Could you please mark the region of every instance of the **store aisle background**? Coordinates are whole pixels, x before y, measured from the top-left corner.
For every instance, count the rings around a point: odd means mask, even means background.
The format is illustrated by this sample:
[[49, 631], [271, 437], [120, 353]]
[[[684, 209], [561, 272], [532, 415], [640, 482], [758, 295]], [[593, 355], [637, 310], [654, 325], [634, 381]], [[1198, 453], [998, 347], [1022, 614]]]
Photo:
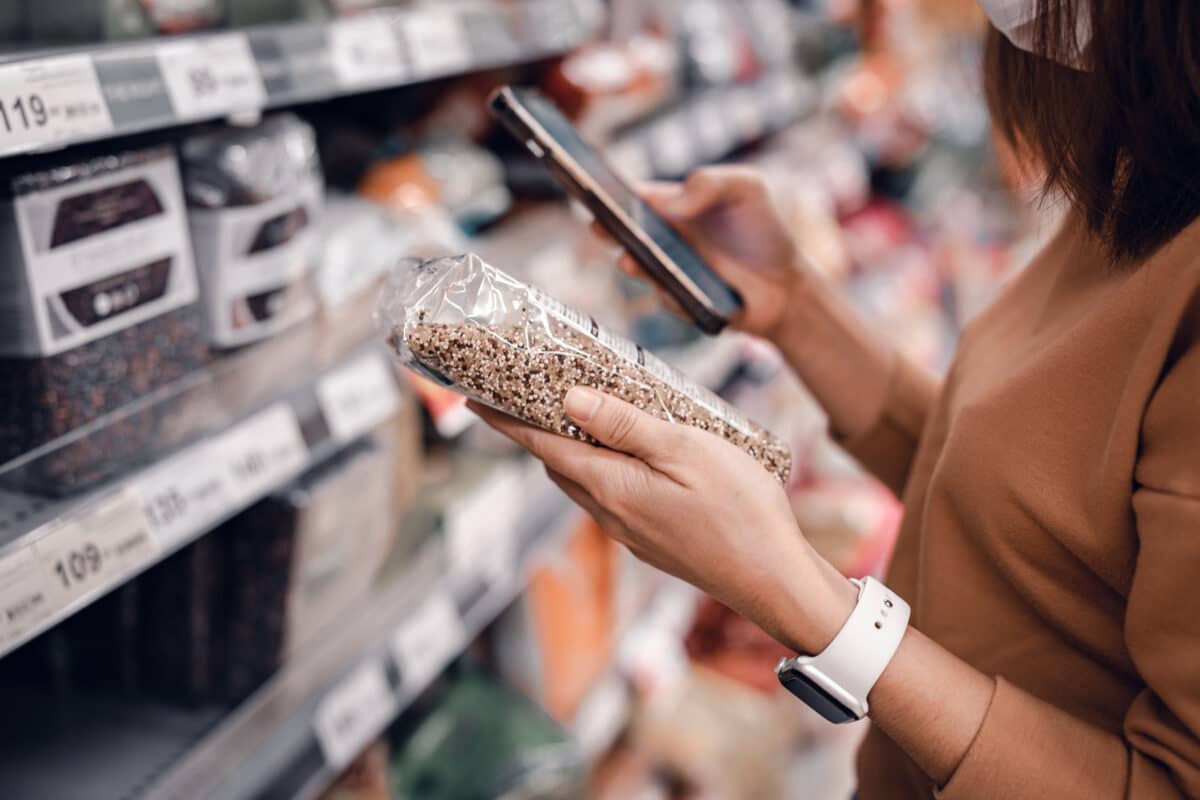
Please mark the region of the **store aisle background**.
[[768, 345], [738, 334], [709, 339], [661, 309], [649, 287], [626, 279], [542, 166], [490, 120], [485, 98], [502, 83], [535, 84], [560, 105], [631, 180], [676, 179], [707, 163], [757, 165], [815, 269], [841, 286], [906, 353], [938, 370], [948, 362], [960, 330], [1053, 227], [1054, 208], [1029, 205], [1031, 177], [995, 139], [980, 92], [981, 18], [972, 0], [871, 3], [870, 19], [854, 19], [854, 3], [816, 0], [197, 0], [191, 2], [22, 0], [0, 7], [0, 221], [0, 580], [0, 690], [7, 716], [0, 742], [0, 797], [443, 798], [848, 798], [853, 791], [852, 756], [863, 726], [829, 727], [778, 688], [771, 669], [783, 650], [733, 612], [634, 561], [565, 500], [526, 457], [477, 424], [456, 395], [393, 364], [372, 319], [381, 279], [403, 259], [471, 251], [654, 351], [785, 439], [794, 451], [791, 502], [805, 535], [848, 576], [883, 571], [902, 509], [828, 439], [820, 409]]

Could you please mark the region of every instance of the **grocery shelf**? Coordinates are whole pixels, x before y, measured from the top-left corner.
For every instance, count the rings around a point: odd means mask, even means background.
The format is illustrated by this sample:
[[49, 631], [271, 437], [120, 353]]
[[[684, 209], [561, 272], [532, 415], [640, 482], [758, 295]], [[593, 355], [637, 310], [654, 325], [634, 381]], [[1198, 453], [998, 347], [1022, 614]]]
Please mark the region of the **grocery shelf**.
[[0, 58], [0, 101], [37, 110], [11, 115], [0, 128], [0, 156], [47, 150], [192, 122], [222, 118], [534, 60], [568, 50], [595, 34], [604, 14], [601, 0], [460, 0], [454, 3], [431, 3], [377, 11], [345, 19], [280, 24], [170, 38], [9, 54]]
[[[358, 612], [347, 616], [325, 637], [292, 659], [264, 687], [224, 719], [210, 710], [188, 712], [146, 705], [113, 715], [111, 705], [97, 700], [95, 708], [72, 709], [72, 724], [37, 741], [19, 737], [21, 746], [0, 748], [0, 786], [15, 796], [91, 797], [200, 798], [308, 798], [319, 794], [369, 742], [376, 738], [515, 597], [524, 584], [526, 574], [564, 528], [559, 522], [572, 508], [541, 472], [526, 462], [501, 467], [479, 496], [486, 503], [489, 486], [507, 485], [505, 476], [517, 476], [520, 493], [511, 500], [512, 515], [487, 529], [472, 530], [477, 543], [490, 547], [488, 563], [457, 561], [439, 537], [434, 538]], [[112, 742], [134, 743], [145, 728], [153, 732], [154, 747], [113, 747]]]
[[820, 94], [814, 80], [792, 70], [768, 75], [752, 83], [711, 89], [698, 92], [615, 135], [606, 151], [612, 161], [628, 175], [635, 178], [679, 177], [699, 166], [719, 161], [773, 133], [783, 130], [817, 111]]
[[246, 370], [262, 367], [257, 355], [278, 356], [277, 344], [216, 365], [189, 379], [184, 387], [168, 398], [150, 398], [160, 405], [173, 405], [188, 417], [203, 418], [211, 431], [152, 465], [76, 497], [59, 499], [9, 490], [0, 491], [0, 657], [53, 626], [325, 459], [394, 415], [402, 398], [387, 356], [380, 344], [372, 342], [331, 358], [322, 368], [298, 373], [307, 376], [282, 390], [256, 396], [253, 404], [240, 406], [240, 394], [256, 395], [246, 383]]

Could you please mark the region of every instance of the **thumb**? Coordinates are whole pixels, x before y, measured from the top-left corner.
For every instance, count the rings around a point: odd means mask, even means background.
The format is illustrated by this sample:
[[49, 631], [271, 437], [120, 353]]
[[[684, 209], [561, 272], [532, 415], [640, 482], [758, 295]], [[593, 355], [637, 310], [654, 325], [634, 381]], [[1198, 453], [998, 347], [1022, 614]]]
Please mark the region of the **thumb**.
[[661, 465], [666, 461], [678, 436], [678, 432], [672, 423], [657, 419], [630, 404], [585, 387], [575, 387], [566, 395], [565, 408], [568, 416], [585, 432], [601, 444], [619, 452], [625, 453], [652, 466]]

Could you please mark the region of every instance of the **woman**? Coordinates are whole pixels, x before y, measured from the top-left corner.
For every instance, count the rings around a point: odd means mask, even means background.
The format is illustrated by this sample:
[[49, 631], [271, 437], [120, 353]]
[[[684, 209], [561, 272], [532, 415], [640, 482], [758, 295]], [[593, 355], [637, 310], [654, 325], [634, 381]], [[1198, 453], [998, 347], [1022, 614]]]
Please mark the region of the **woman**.
[[[653, 190], [651, 199], [742, 294], [747, 306], [738, 326], [773, 341], [828, 411], [834, 432], [865, 465], [905, 499], [906, 515], [887, 583], [912, 606], [911, 622], [868, 693], [871, 731], [859, 754], [859, 798], [1094, 798], [1200, 797], [1200, 221], [1200, 5], [1166, 0], [982, 0], [991, 21], [987, 84], [994, 115], [1013, 143], [1045, 166], [1047, 186], [1070, 200], [1069, 220], [1049, 245], [966, 332], [955, 362], [941, 386], [867, 330], [835, 293], [806, 270], [755, 176], [736, 170], [702, 170], [681, 186]], [[737, 449], [706, 433], [657, 421], [614, 399], [577, 388], [567, 397], [567, 412], [608, 449], [587, 447], [479, 409], [489, 422], [542, 458], [556, 483], [641, 558], [698, 586], [754, 621], [797, 654], [821, 654], [848, 622], [861, 594], [807, 545], [776, 482]]]

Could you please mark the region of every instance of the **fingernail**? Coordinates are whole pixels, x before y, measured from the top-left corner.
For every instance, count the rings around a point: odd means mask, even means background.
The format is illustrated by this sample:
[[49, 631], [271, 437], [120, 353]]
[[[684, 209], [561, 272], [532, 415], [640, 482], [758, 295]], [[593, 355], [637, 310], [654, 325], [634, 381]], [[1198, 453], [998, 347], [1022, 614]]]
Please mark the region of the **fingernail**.
[[568, 392], [565, 401], [565, 408], [568, 415], [577, 422], [584, 423], [590, 422], [599, 408], [602, 398], [600, 394], [590, 389], [583, 387], [575, 387]]

